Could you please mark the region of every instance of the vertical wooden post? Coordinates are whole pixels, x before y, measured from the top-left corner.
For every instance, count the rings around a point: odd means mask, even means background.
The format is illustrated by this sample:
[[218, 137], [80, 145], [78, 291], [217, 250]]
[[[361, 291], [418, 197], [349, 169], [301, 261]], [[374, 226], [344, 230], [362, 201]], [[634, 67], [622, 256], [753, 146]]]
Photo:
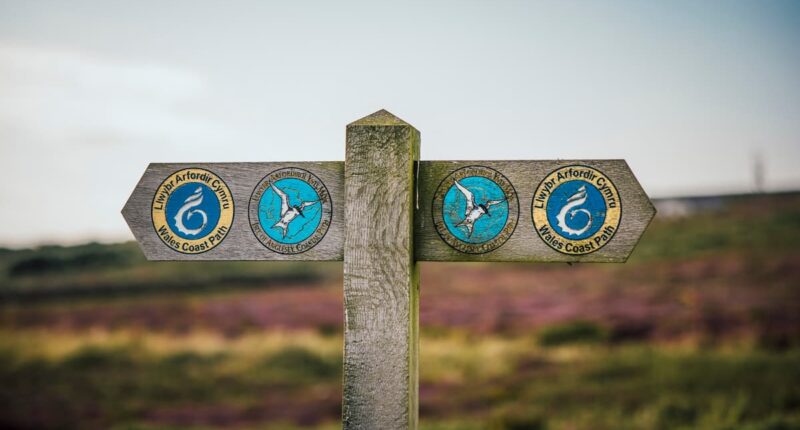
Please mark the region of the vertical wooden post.
[[383, 109], [347, 126], [344, 184], [345, 193], [344, 294], [345, 315], [343, 429], [416, 429], [418, 420], [418, 319], [419, 283], [413, 248], [413, 224], [416, 163], [419, 159], [420, 135], [416, 129]]

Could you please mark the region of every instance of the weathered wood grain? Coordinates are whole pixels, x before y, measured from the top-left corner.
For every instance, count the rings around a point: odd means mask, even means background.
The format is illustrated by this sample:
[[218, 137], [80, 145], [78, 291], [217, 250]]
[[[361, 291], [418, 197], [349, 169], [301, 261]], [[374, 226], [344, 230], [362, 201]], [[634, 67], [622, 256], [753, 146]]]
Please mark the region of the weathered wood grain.
[[[418, 261], [553, 262], [624, 262], [630, 254], [655, 213], [655, 209], [624, 160], [535, 160], [529, 161], [421, 161], [418, 182], [418, 203], [415, 213], [415, 257]], [[563, 254], [549, 247], [535, 231], [531, 213], [531, 206], [534, 192], [545, 176], [560, 167], [575, 164], [587, 165], [601, 171], [615, 183], [622, 202], [622, 211], [619, 229], [609, 243], [595, 252], [580, 256]], [[519, 203], [519, 217], [513, 234], [503, 245], [492, 251], [481, 254], [469, 254], [458, 251], [443, 241], [433, 224], [432, 211], [433, 198], [437, 188], [444, 178], [457, 169], [475, 165], [485, 166], [498, 171], [510, 181], [515, 189]]]
[[346, 227], [344, 245], [345, 356], [344, 363], [343, 424], [344, 429], [413, 429], [417, 428], [418, 404], [418, 274], [413, 253], [414, 179], [415, 162], [419, 157], [419, 131], [385, 111], [379, 112], [348, 125], [344, 185]]
[[[263, 163], [170, 163], [149, 165], [122, 211], [123, 215], [146, 257], [151, 260], [342, 260], [343, 256], [343, 166], [343, 162], [267, 162]], [[332, 215], [331, 226], [320, 242], [307, 251], [297, 254], [281, 254], [271, 251], [259, 242], [250, 227], [248, 213], [249, 202], [255, 187], [263, 177], [273, 171], [287, 167], [297, 167], [313, 173], [325, 184], [330, 194], [332, 203]], [[209, 170], [221, 178], [232, 192], [234, 203], [234, 217], [230, 231], [220, 244], [207, 252], [197, 254], [182, 254], [164, 244], [154, 229], [151, 212], [154, 196], [161, 182], [173, 173], [186, 168], [199, 168]]]

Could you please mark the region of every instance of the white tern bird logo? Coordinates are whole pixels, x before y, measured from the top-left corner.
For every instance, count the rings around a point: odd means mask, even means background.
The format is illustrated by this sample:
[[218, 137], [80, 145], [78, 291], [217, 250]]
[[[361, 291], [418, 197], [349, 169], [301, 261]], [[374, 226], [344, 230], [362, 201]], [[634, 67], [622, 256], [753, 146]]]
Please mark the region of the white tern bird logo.
[[466, 200], [466, 207], [463, 220], [456, 225], [456, 227], [465, 227], [467, 230], [467, 237], [471, 237], [474, 227], [475, 222], [484, 215], [491, 217], [489, 207], [505, 202], [505, 199], [499, 200], [492, 200], [488, 201], [484, 204], [480, 204], [476, 203], [474, 194], [455, 179], [454, 183], [458, 190], [462, 193]]
[[280, 220], [271, 227], [281, 229], [283, 238], [286, 238], [290, 224], [298, 215], [304, 218], [303, 210], [307, 207], [319, 203], [318, 200], [306, 202], [301, 201], [299, 205], [290, 205], [289, 199], [286, 193], [277, 187], [272, 183], [270, 185], [273, 191], [278, 195], [281, 200]]

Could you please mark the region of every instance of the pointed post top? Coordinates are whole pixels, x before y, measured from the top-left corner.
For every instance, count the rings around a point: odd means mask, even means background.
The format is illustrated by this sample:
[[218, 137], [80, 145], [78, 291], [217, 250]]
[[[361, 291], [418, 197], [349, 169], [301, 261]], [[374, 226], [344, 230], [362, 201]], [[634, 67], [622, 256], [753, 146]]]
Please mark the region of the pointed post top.
[[348, 124], [348, 127], [355, 126], [408, 126], [414, 128], [411, 125], [384, 109], [378, 111]]

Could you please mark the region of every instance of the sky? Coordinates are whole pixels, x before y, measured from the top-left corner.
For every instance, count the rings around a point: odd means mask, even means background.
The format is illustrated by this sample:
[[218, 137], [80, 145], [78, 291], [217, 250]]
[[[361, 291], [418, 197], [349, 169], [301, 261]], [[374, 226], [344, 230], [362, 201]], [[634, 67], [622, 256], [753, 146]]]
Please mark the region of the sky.
[[418, 2], [196, 1], [0, 1], [0, 247], [133, 239], [119, 212], [149, 162], [344, 160], [345, 124], [384, 107], [422, 131], [422, 159], [626, 159], [650, 197], [745, 192], [754, 190], [753, 159], [762, 158], [768, 190], [800, 190], [800, 1], [593, 1], [422, 1]]

